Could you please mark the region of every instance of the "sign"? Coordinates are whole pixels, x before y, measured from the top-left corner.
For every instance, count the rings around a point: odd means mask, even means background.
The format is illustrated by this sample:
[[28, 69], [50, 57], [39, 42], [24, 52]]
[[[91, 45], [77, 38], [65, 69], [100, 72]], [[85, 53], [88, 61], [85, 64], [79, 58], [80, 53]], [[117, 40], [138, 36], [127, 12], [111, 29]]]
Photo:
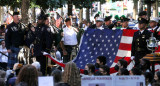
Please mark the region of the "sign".
[[49, 76], [45, 77], [38, 77], [38, 86], [54, 86], [54, 81], [52, 76], [48, 77]]
[[81, 78], [81, 86], [145, 86], [145, 80], [144, 76], [85, 76]]

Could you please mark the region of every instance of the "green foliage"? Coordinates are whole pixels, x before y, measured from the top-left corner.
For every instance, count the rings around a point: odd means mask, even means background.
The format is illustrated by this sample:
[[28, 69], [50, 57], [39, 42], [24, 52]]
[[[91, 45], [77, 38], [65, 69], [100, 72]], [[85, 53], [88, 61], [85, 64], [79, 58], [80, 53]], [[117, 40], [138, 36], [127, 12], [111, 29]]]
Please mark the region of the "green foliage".
[[7, 5], [12, 7], [13, 8], [22, 6], [20, 5], [22, 0], [0, 0], [0, 6], [6, 6]]

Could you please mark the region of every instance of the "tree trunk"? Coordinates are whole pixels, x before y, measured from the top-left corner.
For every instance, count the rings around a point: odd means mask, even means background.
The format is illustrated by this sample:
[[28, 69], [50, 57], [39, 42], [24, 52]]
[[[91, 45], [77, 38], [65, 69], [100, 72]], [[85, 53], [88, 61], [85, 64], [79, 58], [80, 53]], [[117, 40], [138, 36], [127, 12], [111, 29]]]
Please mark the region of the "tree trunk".
[[79, 15], [80, 23], [83, 21], [83, 8], [81, 8], [80, 11]]
[[158, 0], [155, 0], [155, 3], [151, 6], [153, 6], [153, 17], [158, 17]]
[[68, 16], [71, 16], [72, 14], [72, 0], [68, 0]]
[[138, 12], [137, 13], [138, 7], [137, 3], [138, 5], [138, 0], [134, 0], [133, 3], [134, 1], [133, 12], [133, 19], [136, 19], [136, 16]]
[[150, 19], [151, 13], [151, 3], [148, 3], [147, 6], [147, 13], [148, 19]]
[[143, 4], [142, 0], [139, 0], [139, 13], [143, 11]]
[[35, 7], [33, 7], [32, 10], [32, 17], [31, 21], [34, 22], [36, 22], [36, 18]]
[[22, 23], [27, 24], [28, 24], [29, 18], [28, 12], [30, 4], [29, 6], [30, 2], [30, 0], [22, 0], [21, 9], [22, 19]]
[[2, 23], [2, 7], [0, 5], [0, 26]]
[[90, 21], [90, 17], [89, 8], [86, 8], [86, 17], [87, 21]]

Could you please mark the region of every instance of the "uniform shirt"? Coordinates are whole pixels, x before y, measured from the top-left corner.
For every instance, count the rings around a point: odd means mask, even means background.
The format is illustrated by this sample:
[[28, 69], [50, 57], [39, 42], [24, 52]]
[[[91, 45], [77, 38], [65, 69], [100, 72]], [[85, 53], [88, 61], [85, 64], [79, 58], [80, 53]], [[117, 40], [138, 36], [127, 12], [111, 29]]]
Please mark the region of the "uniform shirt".
[[[6, 56], [0, 53], [0, 62], [8, 63], [8, 57], [6, 57]], [[7, 49], [6, 48], [2, 48], [2, 46], [0, 46], [0, 52], [7, 52]], [[8, 56], [8, 53], [4, 53], [7, 55]]]
[[5, 33], [5, 38], [6, 48], [9, 49], [10, 49], [11, 45], [12, 46], [16, 47], [23, 46], [24, 42], [24, 36], [26, 33], [25, 26], [21, 23], [17, 24], [13, 22], [7, 26], [6, 35]]
[[64, 43], [64, 45], [77, 45], [78, 41], [77, 43], [77, 36], [76, 29], [73, 27], [71, 27], [71, 29], [66, 26], [67, 27], [63, 28], [63, 32], [64, 36], [63, 36], [62, 40]]

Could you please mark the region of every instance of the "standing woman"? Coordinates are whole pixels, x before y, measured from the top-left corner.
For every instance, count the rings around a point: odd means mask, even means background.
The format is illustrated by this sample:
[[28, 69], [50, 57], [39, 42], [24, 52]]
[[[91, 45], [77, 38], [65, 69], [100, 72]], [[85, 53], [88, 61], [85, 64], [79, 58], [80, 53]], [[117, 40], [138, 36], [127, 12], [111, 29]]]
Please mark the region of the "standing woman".
[[28, 86], [38, 86], [38, 72], [36, 68], [34, 66], [30, 65], [27, 65], [23, 67], [18, 75], [16, 82], [16, 86], [23, 86], [21, 85], [25, 86], [23, 85]]

